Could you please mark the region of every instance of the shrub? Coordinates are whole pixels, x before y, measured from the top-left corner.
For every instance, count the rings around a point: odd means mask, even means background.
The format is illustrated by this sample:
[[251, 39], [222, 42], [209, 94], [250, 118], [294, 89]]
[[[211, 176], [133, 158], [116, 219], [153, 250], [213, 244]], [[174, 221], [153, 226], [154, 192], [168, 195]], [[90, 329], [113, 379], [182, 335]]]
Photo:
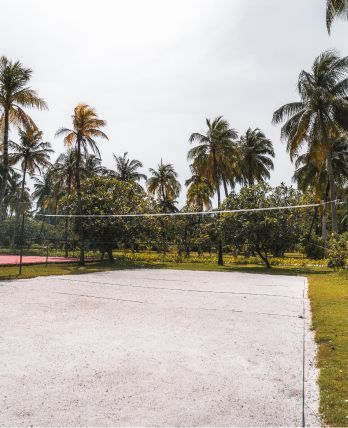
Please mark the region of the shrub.
[[332, 234], [329, 241], [328, 248], [328, 266], [334, 268], [341, 268], [345, 266], [347, 262], [348, 256], [348, 233], [339, 235], [337, 234]]
[[325, 256], [325, 248], [322, 239], [316, 236], [312, 236], [310, 240], [311, 241], [306, 241], [303, 246], [304, 247], [304, 251], [307, 257], [311, 259], [318, 260], [323, 259]]

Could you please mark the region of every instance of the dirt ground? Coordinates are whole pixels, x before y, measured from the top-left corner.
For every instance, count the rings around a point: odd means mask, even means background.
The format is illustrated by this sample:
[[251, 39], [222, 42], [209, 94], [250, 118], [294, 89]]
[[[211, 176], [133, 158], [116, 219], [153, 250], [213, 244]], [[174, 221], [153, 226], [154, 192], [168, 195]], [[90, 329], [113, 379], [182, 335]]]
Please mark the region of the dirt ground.
[[97, 273], [84, 275], [47, 277], [0, 283], [1, 316], [0, 321], [0, 425], [7, 426], [290, 426], [312, 425], [318, 423], [316, 412], [318, 396], [316, 385], [315, 348], [310, 330], [310, 317], [305, 278], [269, 275], [165, 270], [132, 270]]

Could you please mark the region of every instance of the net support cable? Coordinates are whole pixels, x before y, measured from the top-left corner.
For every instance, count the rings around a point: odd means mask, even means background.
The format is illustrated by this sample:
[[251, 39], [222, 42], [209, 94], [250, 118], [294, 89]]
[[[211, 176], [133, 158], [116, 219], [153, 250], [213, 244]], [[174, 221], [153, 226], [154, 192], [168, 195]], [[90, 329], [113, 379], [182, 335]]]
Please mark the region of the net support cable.
[[246, 212], [256, 212], [269, 211], [284, 210], [301, 209], [317, 207], [334, 204], [343, 204], [344, 202], [336, 200], [332, 201], [310, 204], [282, 206], [269, 207], [251, 208], [209, 211], [191, 212], [158, 213], [141, 213], [119, 214], [36, 214], [37, 216], [46, 217], [78, 218], [123, 218], [146, 217], [174, 217], [185, 216], [200, 215], [204, 216], [222, 214], [236, 214]]

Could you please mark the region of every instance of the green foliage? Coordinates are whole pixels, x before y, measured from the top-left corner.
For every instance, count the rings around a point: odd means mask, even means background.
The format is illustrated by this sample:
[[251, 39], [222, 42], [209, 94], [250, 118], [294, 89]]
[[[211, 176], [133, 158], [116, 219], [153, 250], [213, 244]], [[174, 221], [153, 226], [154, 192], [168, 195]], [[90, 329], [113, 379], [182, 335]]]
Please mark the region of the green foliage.
[[305, 240], [305, 242], [303, 246], [306, 256], [311, 259], [316, 260], [324, 259], [325, 255], [325, 249], [323, 240], [321, 238], [314, 235], [309, 240]]
[[339, 235], [337, 234], [332, 234], [329, 241], [328, 248], [328, 266], [335, 268], [341, 268], [345, 266], [348, 262], [348, 233]]
[[[152, 209], [150, 202], [142, 188], [136, 183], [120, 181], [114, 178], [102, 177], [95, 177], [86, 180], [82, 183], [81, 192], [83, 204], [82, 207], [82, 214], [102, 215], [123, 214], [132, 214], [148, 212]], [[103, 253], [107, 252], [111, 260], [112, 258], [112, 249], [122, 245], [130, 247], [138, 241], [145, 240], [151, 225], [151, 219], [143, 218], [121, 218], [110, 217], [106, 218], [84, 218], [81, 223], [86, 237], [86, 247], [92, 249], [97, 249]], [[77, 203], [76, 192], [74, 189], [70, 194], [62, 200], [63, 210], [70, 213], [77, 212]]]
[[[270, 254], [277, 256], [282, 256], [284, 252], [293, 248], [300, 238], [302, 226], [301, 211], [297, 210], [285, 209], [287, 210], [277, 210], [254, 212], [240, 212], [235, 214], [225, 215], [222, 220], [225, 244], [229, 244], [239, 247], [247, 246], [251, 253], [258, 255], [269, 268], [270, 266], [269, 258]], [[295, 205], [300, 202], [300, 194], [292, 188], [284, 185], [279, 186], [273, 189], [269, 186], [265, 184], [262, 184], [249, 187], [242, 188], [239, 194], [233, 193], [225, 200], [224, 209], [236, 209], [253, 208], [257, 207], [264, 208], [277, 206], [281, 207]]]

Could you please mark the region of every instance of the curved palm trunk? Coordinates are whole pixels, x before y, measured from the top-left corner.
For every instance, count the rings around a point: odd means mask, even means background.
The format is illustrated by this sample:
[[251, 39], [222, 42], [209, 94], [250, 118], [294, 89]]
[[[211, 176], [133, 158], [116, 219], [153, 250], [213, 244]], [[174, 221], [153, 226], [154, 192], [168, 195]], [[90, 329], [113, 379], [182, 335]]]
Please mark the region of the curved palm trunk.
[[[81, 146], [81, 136], [78, 136], [77, 141], [77, 146], [76, 169], [76, 190], [77, 194], [78, 214], [82, 216], [82, 200], [81, 193], [80, 172], [80, 168]], [[84, 265], [85, 260], [84, 259], [84, 233], [82, 221], [82, 217], [77, 217], [77, 228], [80, 240], [80, 265]]]
[[332, 220], [332, 229], [334, 233], [338, 233], [338, 227], [337, 210], [335, 201], [336, 199], [336, 188], [335, 184], [333, 168], [332, 161], [332, 153], [331, 148], [328, 152], [327, 157], [327, 169], [329, 181], [330, 189], [331, 202]]
[[3, 219], [6, 213], [6, 208], [4, 205], [4, 200], [8, 182], [9, 166], [8, 146], [9, 130], [9, 112], [8, 108], [5, 108], [4, 115], [4, 123], [3, 146], [3, 171], [2, 182], [0, 192], [0, 218]]

